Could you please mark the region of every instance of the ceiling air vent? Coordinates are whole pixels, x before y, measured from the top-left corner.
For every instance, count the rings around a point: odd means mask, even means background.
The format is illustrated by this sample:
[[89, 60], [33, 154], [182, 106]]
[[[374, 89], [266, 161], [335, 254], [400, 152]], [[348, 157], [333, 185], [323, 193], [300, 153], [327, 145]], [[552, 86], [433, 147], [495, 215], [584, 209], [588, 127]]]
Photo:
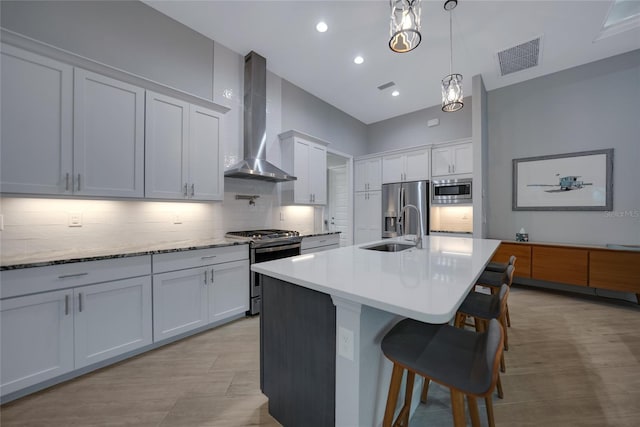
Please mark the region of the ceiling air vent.
[[391, 81], [376, 87], [381, 91], [393, 86], [395, 86], [395, 83], [392, 81]]
[[541, 36], [535, 39], [501, 51], [497, 53], [497, 56], [500, 69], [500, 75], [503, 76], [534, 67], [538, 65], [541, 51]]

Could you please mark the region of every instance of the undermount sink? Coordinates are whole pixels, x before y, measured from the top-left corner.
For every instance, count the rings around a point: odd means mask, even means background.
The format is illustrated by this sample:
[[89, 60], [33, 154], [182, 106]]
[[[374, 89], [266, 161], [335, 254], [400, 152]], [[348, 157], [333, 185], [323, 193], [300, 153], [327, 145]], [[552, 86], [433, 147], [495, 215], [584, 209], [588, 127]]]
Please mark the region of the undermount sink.
[[372, 246], [362, 247], [362, 249], [374, 250], [384, 252], [397, 252], [407, 250], [415, 247], [415, 245], [398, 243], [384, 243], [378, 244]]

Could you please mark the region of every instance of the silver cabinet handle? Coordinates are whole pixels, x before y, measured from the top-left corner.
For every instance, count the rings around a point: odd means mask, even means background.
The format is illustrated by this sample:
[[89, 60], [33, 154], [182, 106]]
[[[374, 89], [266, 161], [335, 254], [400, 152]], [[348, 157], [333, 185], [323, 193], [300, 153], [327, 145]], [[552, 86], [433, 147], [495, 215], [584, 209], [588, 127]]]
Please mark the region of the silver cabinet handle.
[[212, 267], [211, 272], [211, 284], [215, 283], [214, 282], [214, 270]]
[[216, 255], [211, 255], [207, 256], [203, 256], [202, 255], [201, 260], [205, 260], [209, 259], [216, 258]]
[[207, 270], [205, 270], [204, 273], [204, 283], [206, 286], [207, 282]]
[[455, 172], [455, 164], [453, 164], [452, 167], [452, 172], [456, 173]]
[[80, 191], [81, 189], [81, 175], [79, 172], [77, 180], [77, 191]]
[[81, 291], [78, 295], [79, 299], [79, 312], [82, 312], [83, 310], [82, 298], [82, 294]]
[[65, 315], [69, 315], [69, 296], [67, 293], [65, 296]]
[[191, 186], [191, 197], [194, 197], [195, 191], [195, 184], [192, 183]]
[[79, 277], [88, 275], [88, 272], [83, 272], [85, 273], [80, 273], [64, 275], [58, 276], [59, 279], [71, 278], [75, 277]]
[[186, 182], [184, 185], [184, 197], [187, 197], [188, 195], [188, 185]]
[[70, 189], [70, 175], [67, 171], [65, 181], [65, 191], [69, 191]]

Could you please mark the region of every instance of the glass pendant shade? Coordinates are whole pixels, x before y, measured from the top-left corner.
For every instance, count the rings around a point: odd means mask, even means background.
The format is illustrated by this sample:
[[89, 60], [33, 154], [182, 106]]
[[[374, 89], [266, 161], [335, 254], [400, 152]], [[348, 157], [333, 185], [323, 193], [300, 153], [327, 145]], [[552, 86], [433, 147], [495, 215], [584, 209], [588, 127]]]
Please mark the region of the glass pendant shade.
[[394, 52], [403, 53], [408, 52], [416, 48], [421, 41], [420, 26], [420, 19], [421, 11], [420, 0], [390, 0], [391, 11], [390, 28], [390, 37], [389, 46]]
[[453, 57], [452, 24], [452, 18], [451, 11], [457, 6], [458, 0], [446, 0], [443, 8], [449, 12], [450, 36], [450, 74], [443, 79], [441, 84], [442, 96], [442, 111], [447, 112], [454, 112], [463, 108], [463, 87], [462, 82], [463, 78], [461, 74], [455, 73], [452, 72], [453, 66]]
[[447, 112], [454, 112], [463, 108], [463, 91], [462, 80], [463, 78], [461, 74], [451, 74], [442, 79], [442, 111]]

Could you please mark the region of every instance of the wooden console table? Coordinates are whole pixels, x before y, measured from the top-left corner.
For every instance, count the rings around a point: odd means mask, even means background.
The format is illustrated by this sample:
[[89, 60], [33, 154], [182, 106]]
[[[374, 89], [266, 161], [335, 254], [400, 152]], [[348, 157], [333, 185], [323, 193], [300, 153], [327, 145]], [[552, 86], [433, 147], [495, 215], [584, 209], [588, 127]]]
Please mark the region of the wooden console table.
[[573, 245], [566, 245], [551, 243], [542, 243], [503, 241], [491, 261], [506, 262], [511, 254], [517, 257], [515, 277], [596, 288], [635, 293], [639, 305], [640, 303], [640, 251], [611, 249], [602, 247]]

